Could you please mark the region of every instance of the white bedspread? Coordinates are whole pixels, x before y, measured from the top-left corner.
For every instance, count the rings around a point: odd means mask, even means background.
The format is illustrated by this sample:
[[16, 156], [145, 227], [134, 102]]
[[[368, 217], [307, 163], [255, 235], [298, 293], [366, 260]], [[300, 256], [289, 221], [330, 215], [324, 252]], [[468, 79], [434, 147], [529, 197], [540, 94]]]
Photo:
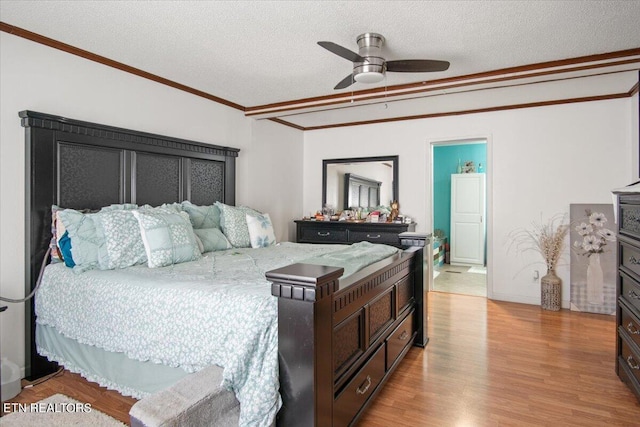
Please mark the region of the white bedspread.
[[[122, 352], [132, 359], [160, 363], [193, 372], [213, 364], [224, 367], [223, 385], [234, 392], [241, 404], [240, 426], [269, 426], [281, 405], [278, 376], [277, 299], [270, 295], [270, 284], [263, 275], [266, 271], [349, 247], [338, 245], [307, 245], [283, 243], [276, 246], [259, 249], [235, 249], [209, 253], [200, 260], [152, 270], [144, 265], [117, 270], [91, 271], [78, 275], [61, 263], [48, 266], [36, 296], [37, 323], [55, 327], [58, 332], [81, 343], [95, 346], [113, 352]], [[374, 261], [362, 256], [371, 246], [378, 260], [395, 253], [397, 249], [383, 245], [357, 244], [350, 247], [359, 255], [349, 257], [365, 265]], [[144, 397], [144, 393], [134, 393], [134, 397]], [[346, 270], [354, 270], [350, 264]]]

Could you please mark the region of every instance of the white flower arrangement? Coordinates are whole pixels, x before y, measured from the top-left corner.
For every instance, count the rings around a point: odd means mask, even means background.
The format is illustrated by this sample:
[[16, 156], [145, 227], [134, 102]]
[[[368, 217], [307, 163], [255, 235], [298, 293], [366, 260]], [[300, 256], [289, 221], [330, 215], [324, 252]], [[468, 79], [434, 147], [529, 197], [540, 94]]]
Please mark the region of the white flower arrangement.
[[574, 227], [581, 237], [582, 235], [582, 241], [576, 240], [573, 245], [576, 252], [581, 255], [591, 256], [593, 254], [603, 253], [607, 242], [616, 242], [616, 236], [614, 232], [604, 227], [607, 222], [607, 217], [602, 213], [592, 212], [587, 208], [586, 214], [588, 222], [582, 222]]

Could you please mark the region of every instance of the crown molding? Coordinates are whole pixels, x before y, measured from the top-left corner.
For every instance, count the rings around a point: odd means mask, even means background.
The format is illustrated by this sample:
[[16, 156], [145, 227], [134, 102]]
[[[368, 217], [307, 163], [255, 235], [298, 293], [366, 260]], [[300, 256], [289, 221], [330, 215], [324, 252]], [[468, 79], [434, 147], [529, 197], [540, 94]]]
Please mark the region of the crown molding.
[[288, 101], [251, 107], [246, 107], [245, 114], [257, 118], [261, 115], [265, 118], [291, 112], [324, 108], [330, 106], [349, 104], [355, 102], [370, 101], [391, 97], [414, 96], [418, 94], [436, 91], [441, 92], [463, 87], [472, 87], [477, 85], [496, 84], [503, 82], [523, 79], [538, 78], [544, 76], [558, 76], [569, 72], [596, 70], [606, 68], [638, 64], [640, 69], [640, 48], [626, 50], [554, 61], [545, 62], [478, 73], [401, 85], [391, 86], [359, 91]]
[[38, 43], [59, 50], [105, 65], [161, 84], [210, 100], [244, 112], [246, 107], [207, 93], [148, 72], [105, 57], [41, 35], [0, 21], [0, 31]]
[[[627, 98], [632, 96], [632, 90], [627, 92], [595, 96], [577, 98], [573, 98], [508, 105], [491, 107], [476, 109], [462, 110], [447, 112], [418, 115], [406, 116], [372, 120], [340, 123], [327, 125], [303, 127], [294, 124], [281, 119], [278, 122], [284, 125], [288, 125], [299, 128], [304, 131], [311, 131], [336, 128], [376, 124], [412, 120], [426, 119], [442, 117], [482, 113], [528, 108], [567, 104]], [[634, 87], [637, 92], [637, 83]]]

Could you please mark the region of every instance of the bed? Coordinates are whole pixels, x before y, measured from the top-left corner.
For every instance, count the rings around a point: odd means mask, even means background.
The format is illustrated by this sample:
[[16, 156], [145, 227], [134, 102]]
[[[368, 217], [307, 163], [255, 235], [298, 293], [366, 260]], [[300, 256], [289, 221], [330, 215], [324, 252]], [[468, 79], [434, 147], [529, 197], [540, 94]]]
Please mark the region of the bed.
[[[210, 364], [237, 364], [224, 379], [237, 394], [244, 392], [232, 384], [247, 383], [244, 394], [265, 396], [260, 387], [269, 383], [279, 391], [275, 404], [272, 396], [252, 411], [257, 414], [241, 416], [242, 425], [266, 425], [275, 418], [277, 425], [348, 425], [354, 422], [408, 351], [421, 323], [416, 305], [423, 293], [418, 247], [388, 253], [372, 265], [356, 267], [331, 260], [333, 253], [359, 249], [320, 245], [304, 245], [304, 251], [288, 242], [269, 249], [234, 249], [206, 254], [199, 260], [154, 270], [142, 266], [106, 272], [89, 271], [77, 276], [58, 265], [48, 266], [39, 291], [37, 320], [33, 303], [27, 307], [27, 378], [38, 378], [54, 369], [46, 356], [79, 371], [89, 370], [70, 355], [98, 346], [107, 354], [85, 354], [84, 359], [97, 366], [84, 376], [137, 397], [177, 381], [180, 377]], [[197, 205], [235, 204], [235, 160], [239, 150], [68, 119], [24, 110], [20, 115], [26, 133], [27, 153], [27, 289], [33, 289], [51, 234], [51, 205], [93, 210], [111, 204], [137, 203], [155, 206], [188, 200]], [[68, 299], [87, 299], [87, 281], [97, 288], [111, 289], [111, 303], [93, 299], [94, 307], [102, 307], [104, 311], [87, 308], [84, 313], [64, 313], [81, 303], [68, 304]], [[256, 341], [264, 340], [248, 358], [229, 337], [243, 335], [244, 323], [250, 323], [262, 331]], [[131, 323], [147, 318], [155, 341], [136, 336], [134, 325], [101, 323], [97, 319], [127, 319], [135, 310], [142, 311], [141, 317], [131, 317]], [[126, 372], [142, 372], [131, 360], [145, 361], [161, 370], [138, 375], [141, 381], [163, 378], [149, 389], [135, 383], [122, 385], [122, 376], [137, 379]], [[227, 311], [227, 326], [208, 324], [207, 313], [235, 306], [253, 314], [252, 323], [232, 316], [242, 310]], [[222, 291], [208, 292], [212, 275], [223, 276]], [[271, 363], [277, 365], [276, 377], [259, 372]], [[222, 339], [229, 347], [217, 352], [213, 344]], [[124, 283], [137, 282], [135, 298]], [[190, 279], [179, 291], [175, 287], [175, 279], [183, 280]], [[122, 347], [129, 340], [143, 343], [133, 348]], [[145, 304], [122, 305], [125, 300], [145, 301]], [[140, 307], [156, 307], [152, 316]], [[271, 348], [278, 358], [263, 356]], [[176, 292], [188, 296], [184, 299], [174, 299]], [[189, 306], [193, 313], [185, 316], [184, 306]], [[192, 336], [191, 342], [174, 342]], [[123, 358], [115, 363], [110, 356]], [[164, 346], [164, 353], [153, 352]]]

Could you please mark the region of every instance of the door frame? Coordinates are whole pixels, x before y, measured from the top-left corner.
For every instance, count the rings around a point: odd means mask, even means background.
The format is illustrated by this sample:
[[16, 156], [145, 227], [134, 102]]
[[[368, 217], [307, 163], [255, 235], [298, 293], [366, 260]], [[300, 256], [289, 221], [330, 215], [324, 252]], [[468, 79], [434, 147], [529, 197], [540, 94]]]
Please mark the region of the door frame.
[[[487, 156], [485, 169], [486, 209], [486, 231], [485, 235], [486, 245], [487, 274], [486, 278], [487, 294], [488, 299], [493, 299], [493, 272], [494, 264], [493, 249], [494, 245], [493, 238], [493, 145], [491, 134], [478, 134], [472, 135], [436, 138], [429, 138], [427, 141], [427, 155], [426, 164], [429, 165], [429, 172], [427, 175], [427, 183], [426, 187], [428, 192], [426, 200], [430, 201], [430, 207], [427, 211], [427, 217], [428, 230], [433, 233], [434, 215], [434, 197], [433, 182], [434, 150], [435, 146], [452, 145], [460, 145], [477, 143], [483, 141], [486, 143], [486, 152]], [[433, 290], [433, 272], [429, 276], [429, 291]]]

